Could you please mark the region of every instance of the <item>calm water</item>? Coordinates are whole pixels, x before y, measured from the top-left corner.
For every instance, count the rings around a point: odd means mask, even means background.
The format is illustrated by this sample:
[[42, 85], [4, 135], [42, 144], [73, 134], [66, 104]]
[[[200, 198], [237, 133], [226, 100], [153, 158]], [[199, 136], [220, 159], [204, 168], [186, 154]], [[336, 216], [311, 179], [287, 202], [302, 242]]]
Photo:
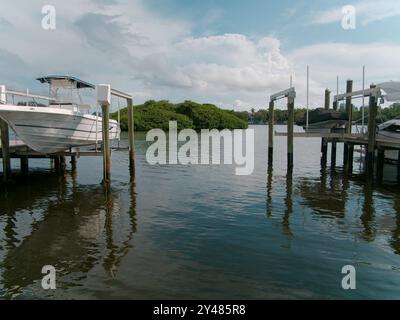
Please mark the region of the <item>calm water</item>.
[[[136, 134], [137, 161], [135, 182], [129, 179], [127, 153], [113, 152], [112, 191], [106, 195], [100, 184], [102, 158], [80, 158], [76, 175], [69, 171], [64, 178], [49, 174], [49, 160], [32, 161], [35, 173], [29, 177], [29, 182], [1, 189], [0, 198], [0, 297], [24, 299], [39, 298], [114, 298], [132, 299], [149, 298], [205, 299], [222, 298], [246, 299], [295, 298], [313, 299], [350, 298], [400, 298], [400, 199], [399, 184], [390, 181], [396, 174], [395, 168], [386, 167], [385, 183], [379, 186], [366, 182], [356, 174], [347, 180], [338, 168], [334, 174], [320, 169], [320, 139], [295, 139], [295, 168], [292, 176], [286, 176], [285, 138], [276, 138], [274, 170], [266, 170], [267, 126], [256, 126], [256, 159], [254, 175], [235, 177], [233, 166], [150, 166], [145, 159], [146, 143], [144, 134]], [[41, 289], [41, 267], [51, 264], [57, 268], [57, 290], [47, 293]], [[357, 290], [349, 292], [341, 289], [342, 267], [351, 264], [357, 268]], [[338, 166], [342, 162], [339, 147]], [[354, 166], [356, 173], [360, 165], [356, 162]]]

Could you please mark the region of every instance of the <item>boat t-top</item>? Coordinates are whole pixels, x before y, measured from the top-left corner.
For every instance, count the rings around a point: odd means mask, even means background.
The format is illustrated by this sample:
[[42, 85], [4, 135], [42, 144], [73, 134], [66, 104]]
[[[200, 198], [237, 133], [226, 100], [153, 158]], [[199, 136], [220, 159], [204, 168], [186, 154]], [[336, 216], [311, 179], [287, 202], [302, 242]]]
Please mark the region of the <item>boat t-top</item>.
[[[68, 76], [47, 76], [36, 79], [39, 81], [49, 85], [50, 96], [48, 106], [42, 105], [12, 105], [7, 103], [6, 98], [6, 92], [1, 92], [0, 103], [0, 116], [15, 132], [18, 137], [29, 147], [35, 151], [47, 154], [52, 154], [74, 148], [86, 146], [91, 146], [102, 140], [102, 118], [95, 114], [91, 114], [92, 106], [83, 103], [80, 94], [81, 90], [95, 90], [96, 86], [92, 84], [74, 77]], [[114, 120], [109, 120], [109, 132], [110, 140], [114, 140], [119, 138], [120, 132], [118, 123]]]

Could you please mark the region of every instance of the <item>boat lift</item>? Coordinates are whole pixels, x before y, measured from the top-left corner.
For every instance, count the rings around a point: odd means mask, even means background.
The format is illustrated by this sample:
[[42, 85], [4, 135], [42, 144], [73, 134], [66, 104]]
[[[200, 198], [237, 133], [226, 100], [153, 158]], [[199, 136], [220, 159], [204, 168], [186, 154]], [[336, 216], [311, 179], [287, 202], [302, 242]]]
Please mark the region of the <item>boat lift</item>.
[[287, 128], [288, 132], [287, 139], [287, 162], [288, 170], [291, 170], [293, 167], [293, 141], [294, 119], [294, 104], [296, 96], [296, 91], [294, 87], [290, 87], [290, 88], [277, 93], [270, 96], [269, 111], [269, 123], [268, 158], [268, 163], [271, 167], [273, 163], [273, 155], [274, 133], [274, 109], [275, 101], [287, 98], [288, 117]]
[[[0, 118], [1, 144], [1, 156], [3, 164], [3, 181], [7, 182], [11, 175], [11, 158], [19, 158], [21, 161], [21, 172], [25, 174], [29, 169], [28, 158], [54, 158], [56, 171], [65, 169], [65, 157], [70, 155], [71, 159], [72, 167], [76, 168], [76, 157], [85, 156], [97, 156], [101, 155], [97, 149], [81, 152], [79, 148], [72, 148], [63, 152], [55, 154], [43, 154], [30, 150], [20, 139], [10, 144], [9, 129], [8, 124]], [[134, 136], [133, 99], [132, 95], [113, 88], [109, 85], [91, 85], [92, 89], [97, 89], [98, 97], [98, 102], [102, 108], [102, 113], [103, 127], [102, 125], [103, 137], [102, 145], [103, 153], [103, 183], [109, 186], [111, 173], [111, 148], [108, 134], [109, 122], [109, 113], [111, 102], [111, 95], [126, 100], [128, 112], [128, 138], [129, 166], [131, 174], [135, 175], [135, 159]], [[5, 85], [0, 85], [0, 104], [7, 104], [7, 95], [24, 97], [33, 99], [44, 100], [51, 102], [56, 102], [56, 98], [44, 95], [32, 94], [29, 90], [23, 91], [11, 90], [7, 89]], [[106, 86], [106, 95], [110, 98], [99, 100], [102, 91]], [[98, 108], [96, 114], [99, 119]], [[120, 121], [117, 126], [120, 128]]]

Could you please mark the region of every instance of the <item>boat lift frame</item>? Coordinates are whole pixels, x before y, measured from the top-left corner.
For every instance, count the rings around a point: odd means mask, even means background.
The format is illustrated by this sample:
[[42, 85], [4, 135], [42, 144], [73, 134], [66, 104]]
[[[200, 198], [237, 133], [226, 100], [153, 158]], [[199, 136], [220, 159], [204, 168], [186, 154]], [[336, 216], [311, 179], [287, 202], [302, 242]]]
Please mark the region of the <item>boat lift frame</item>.
[[288, 170], [292, 170], [293, 166], [293, 141], [294, 119], [294, 104], [296, 96], [296, 92], [295, 87], [291, 87], [287, 89], [274, 94], [270, 96], [269, 109], [269, 123], [268, 146], [268, 162], [269, 166], [273, 166], [273, 156], [274, 134], [274, 111], [275, 101], [287, 98], [288, 117], [287, 128], [288, 132], [287, 139], [287, 162]]
[[[6, 122], [0, 119], [1, 142], [1, 156], [3, 164], [3, 181], [8, 182], [11, 175], [11, 158], [17, 157], [21, 159], [21, 169], [22, 173], [28, 173], [28, 158], [54, 158], [56, 165], [56, 172], [60, 169], [65, 169], [65, 157], [70, 155], [71, 159], [72, 167], [76, 169], [76, 157], [85, 156], [97, 156], [102, 154], [96, 151], [80, 152], [79, 148], [74, 148], [68, 151], [55, 154], [43, 154], [32, 151], [28, 147], [21, 144], [20, 146], [11, 146], [13, 150], [19, 150], [19, 152], [10, 153], [9, 127]], [[111, 148], [108, 134], [109, 122], [109, 117], [111, 101], [111, 96], [115, 96], [126, 100], [127, 104], [128, 118], [128, 136], [129, 166], [131, 175], [135, 176], [135, 159], [134, 136], [133, 98], [131, 94], [112, 88], [108, 85], [109, 90], [108, 94], [110, 98], [108, 103], [101, 103], [102, 110], [103, 152], [103, 184], [109, 187], [111, 174]], [[29, 90], [23, 91], [11, 90], [7, 90], [5, 85], [0, 85], [0, 104], [7, 104], [7, 95], [18, 96], [41, 100], [56, 101], [56, 99], [48, 96], [30, 93]], [[97, 92], [102, 85], [96, 85]], [[98, 119], [98, 112], [96, 112], [97, 117]]]

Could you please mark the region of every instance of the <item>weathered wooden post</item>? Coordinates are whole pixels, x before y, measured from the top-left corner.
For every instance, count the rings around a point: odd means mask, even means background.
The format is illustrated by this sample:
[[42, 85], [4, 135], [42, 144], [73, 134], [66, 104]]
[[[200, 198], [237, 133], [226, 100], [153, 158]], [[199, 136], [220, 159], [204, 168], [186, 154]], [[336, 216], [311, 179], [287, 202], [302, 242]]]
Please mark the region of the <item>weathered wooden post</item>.
[[65, 174], [66, 170], [66, 161], [65, 156], [60, 156], [60, 165], [61, 173], [64, 174]]
[[269, 106], [269, 111], [268, 118], [269, 116], [268, 123], [268, 165], [272, 165], [273, 163], [273, 159], [274, 139], [274, 101], [270, 101]]
[[75, 171], [77, 167], [77, 163], [76, 156], [74, 155], [72, 155], [70, 161], [71, 167], [73, 171]]
[[8, 124], [0, 118], [1, 141], [2, 156], [3, 164], [3, 179], [5, 183], [9, 180], [11, 173], [11, 164], [9, 148], [9, 131]]
[[[369, 108], [368, 131], [368, 142], [367, 159], [366, 157], [367, 163], [367, 175], [373, 175], [374, 169], [375, 148], [376, 142], [376, 127], [377, 105], [378, 93], [376, 90], [372, 90], [370, 95]], [[372, 89], [376, 88], [375, 84], [370, 86], [371, 90]]]
[[[349, 97], [346, 97], [346, 112], [348, 116], [349, 119], [347, 125], [346, 123], [345, 132], [347, 134], [351, 134], [352, 132], [352, 99], [349, 95]], [[346, 174], [347, 173], [349, 172], [349, 156], [350, 150], [349, 143], [345, 142], [347, 143], [344, 143], [343, 162]], [[347, 80], [346, 93], [351, 93], [353, 90], [353, 81], [351, 80]]]
[[400, 149], [398, 152], [397, 170], [397, 177], [399, 181], [400, 179]]
[[[321, 164], [324, 168], [325, 167], [327, 162], [328, 141], [328, 139], [326, 138], [322, 138], [321, 143], [321, 151], [322, 153]], [[330, 105], [330, 95], [331, 93], [329, 89], [326, 89], [325, 92], [325, 102], [324, 106], [325, 110], [328, 110]]]
[[24, 176], [25, 175], [28, 173], [29, 169], [29, 161], [28, 156], [21, 156], [20, 160], [20, 164], [21, 172]]
[[377, 178], [378, 182], [381, 182], [383, 180], [383, 176], [384, 160], [385, 152], [384, 148], [380, 147], [378, 148], [377, 165]]
[[288, 119], [287, 128], [288, 132], [287, 141], [287, 161], [288, 171], [292, 170], [293, 166], [293, 158], [294, 129], [294, 107], [295, 93], [291, 92], [288, 96]]
[[111, 102], [111, 86], [107, 84], [101, 84], [97, 86], [97, 99], [102, 109], [102, 137], [103, 159], [103, 185], [109, 186], [111, 181], [111, 154], [109, 136], [109, 110]]
[[[336, 167], [337, 149], [337, 139], [335, 138], [333, 138], [331, 144], [331, 170], [334, 170]], [[337, 111], [339, 102], [336, 99], [333, 104], [333, 108], [336, 112]]]
[[128, 107], [127, 105], [128, 119], [128, 134], [129, 154], [129, 163], [130, 171], [132, 175], [135, 175], [135, 156], [134, 135], [134, 119], [133, 100], [131, 99], [127, 99]]
[[[11, 173], [11, 164], [9, 148], [9, 130], [7, 122], [6, 122], [0, 118], [0, 123], [1, 145], [2, 152], [3, 170], [3, 179], [5, 183], [9, 180]], [[6, 95], [6, 87], [2, 84], [0, 87], [0, 104], [4, 104], [7, 102]]]

